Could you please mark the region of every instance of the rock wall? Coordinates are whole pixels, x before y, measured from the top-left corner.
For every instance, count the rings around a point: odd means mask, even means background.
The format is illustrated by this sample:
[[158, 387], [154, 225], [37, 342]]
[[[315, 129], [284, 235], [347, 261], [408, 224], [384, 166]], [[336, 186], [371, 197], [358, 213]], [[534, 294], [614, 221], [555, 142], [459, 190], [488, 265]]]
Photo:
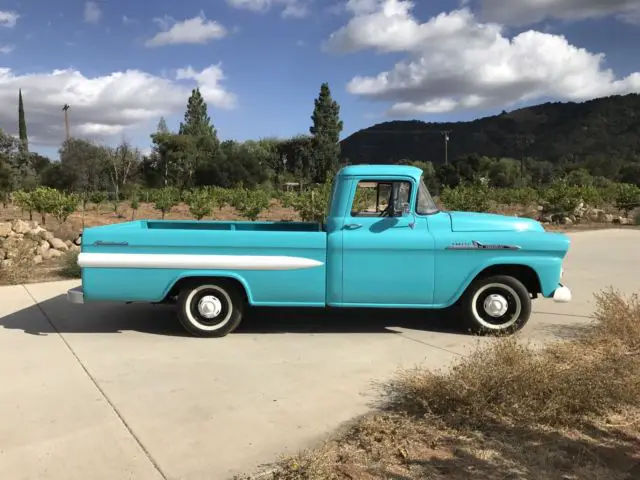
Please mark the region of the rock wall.
[[65, 241], [58, 238], [34, 221], [15, 220], [11, 222], [0, 222], [0, 268], [10, 268], [16, 260], [30, 259], [35, 265], [44, 261], [58, 258], [69, 251], [80, 252], [80, 247], [69, 240]]
[[[593, 208], [581, 202], [571, 214], [555, 213], [542, 213], [537, 219], [543, 223], [558, 223], [567, 225], [585, 223], [608, 223], [622, 225], [634, 225], [634, 219], [633, 213], [628, 217], [608, 213], [601, 209]], [[544, 209], [539, 207], [539, 211]]]

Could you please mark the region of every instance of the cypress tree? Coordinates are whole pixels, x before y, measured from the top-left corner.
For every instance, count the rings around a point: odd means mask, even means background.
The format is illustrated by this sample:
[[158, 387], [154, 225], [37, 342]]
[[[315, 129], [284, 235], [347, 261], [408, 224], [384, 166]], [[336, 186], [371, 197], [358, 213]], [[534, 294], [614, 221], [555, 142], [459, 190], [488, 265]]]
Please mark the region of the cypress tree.
[[23, 99], [21, 89], [19, 89], [19, 129], [20, 151], [23, 152], [28, 152], [28, 143], [27, 130], [24, 110]]

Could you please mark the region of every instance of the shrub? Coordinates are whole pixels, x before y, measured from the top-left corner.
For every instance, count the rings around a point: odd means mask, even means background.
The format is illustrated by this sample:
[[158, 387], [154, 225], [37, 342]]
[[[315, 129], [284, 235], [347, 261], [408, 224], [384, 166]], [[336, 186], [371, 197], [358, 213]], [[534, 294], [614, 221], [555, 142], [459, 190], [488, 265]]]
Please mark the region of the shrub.
[[440, 200], [448, 210], [460, 211], [483, 212], [488, 212], [491, 206], [490, 199], [491, 190], [487, 186], [481, 185], [463, 185], [453, 188], [446, 187], [441, 191]]
[[232, 200], [232, 205], [244, 219], [246, 218], [252, 221], [256, 221], [260, 213], [269, 207], [270, 201], [269, 195], [265, 192], [261, 190], [251, 190], [243, 188], [240, 188], [236, 190], [235, 189]]
[[515, 188], [493, 189], [491, 193], [492, 200], [499, 204], [506, 205], [516, 205], [529, 206], [533, 204], [537, 204], [539, 201], [539, 192], [533, 188], [527, 187]]
[[56, 195], [53, 196], [53, 200], [54, 204], [51, 213], [61, 223], [65, 223], [70, 215], [75, 212], [81, 199], [79, 195], [74, 193], [66, 194], [63, 192], [56, 191]]
[[166, 213], [170, 212], [173, 207], [177, 205], [178, 201], [178, 195], [176, 195], [177, 191], [171, 187], [167, 187], [154, 192], [153, 198], [154, 196], [154, 207], [161, 212], [161, 217], [164, 221]]
[[13, 193], [13, 198], [16, 204], [24, 211], [24, 210], [28, 211], [29, 215], [29, 220], [33, 220], [33, 212], [36, 208], [34, 201], [34, 197], [32, 192], [28, 192], [21, 190]]
[[616, 189], [615, 202], [616, 208], [624, 212], [628, 216], [631, 210], [632, 210], [640, 205], [640, 188], [631, 184], [619, 184]]
[[60, 273], [64, 276], [70, 278], [81, 278], [81, 269], [78, 264], [78, 252], [68, 251], [62, 257], [60, 261], [61, 265]]
[[323, 223], [328, 212], [331, 190], [331, 183], [327, 182], [319, 187], [307, 190], [300, 193], [288, 192], [285, 197], [284, 205], [295, 210], [303, 221]]
[[558, 181], [541, 191], [542, 203], [545, 213], [562, 214], [567, 215], [573, 212], [579, 205], [581, 201], [581, 194], [580, 187], [571, 186], [562, 181]]
[[198, 190], [192, 192], [187, 198], [187, 202], [189, 206], [189, 210], [192, 216], [199, 220], [211, 214], [212, 210], [212, 203], [210, 193], [205, 190]]
[[106, 200], [107, 196], [104, 191], [94, 191], [89, 194], [89, 201], [94, 204], [99, 205], [103, 203]]
[[60, 201], [60, 193], [58, 190], [48, 187], [39, 187], [31, 193], [35, 212], [36, 210], [41, 216], [41, 221], [42, 225], [46, 225], [46, 214], [52, 214], [56, 209]]

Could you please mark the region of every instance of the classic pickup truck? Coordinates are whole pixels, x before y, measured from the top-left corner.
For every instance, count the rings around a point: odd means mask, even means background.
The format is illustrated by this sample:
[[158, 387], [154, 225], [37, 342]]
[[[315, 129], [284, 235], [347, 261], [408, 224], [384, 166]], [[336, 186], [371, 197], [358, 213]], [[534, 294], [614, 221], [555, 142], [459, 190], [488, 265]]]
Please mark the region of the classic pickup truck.
[[142, 220], [84, 229], [78, 261], [82, 274], [82, 285], [67, 292], [72, 303], [95, 301], [176, 303], [180, 323], [194, 336], [223, 337], [238, 327], [248, 306], [292, 307], [454, 309], [469, 329], [477, 333], [512, 333], [523, 327], [531, 315], [531, 301], [540, 295], [563, 303], [571, 300], [571, 291], [560, 283], [570, 240], [565, 234], [546, 232], [540, 223], [531, 219], [480, 213], [440, 211], [432, 199], [419, 168], [395, 165], [360, 165], [343, 167], [334, 178], [325, 223]]

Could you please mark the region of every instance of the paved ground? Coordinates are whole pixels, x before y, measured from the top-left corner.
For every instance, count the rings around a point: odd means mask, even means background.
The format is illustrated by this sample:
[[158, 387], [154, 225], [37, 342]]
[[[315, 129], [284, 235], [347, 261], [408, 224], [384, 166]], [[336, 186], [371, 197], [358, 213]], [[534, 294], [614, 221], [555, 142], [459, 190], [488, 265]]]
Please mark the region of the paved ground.
[[[139, 305], [69, 305], [63, 294], [78, 281], [0, 288], [0, 477], [10, 479], [66, 480], [105, 479], [224, 479], [318, 440], [344, 421], [368, 410], [374, 390], [373, 381], [386, 379], [398, 368], [422, 363], [439, 368], [473, 347], [478, 340], [446, 328], [442, 319], [415, 312], [351, 312], [347, 315], [328, 315], [305, 311], [255, 311], [238, 332], [223, 339], [200, 339], [183, 336], [170, 307]], [[640, 230], [610, 230], [572, 234], [573, 244], [566, 265], [565, 282], [574, 290], [574, 303], [565, 306], [538, 299], [532, 319], [520, 336], [540, 342], [565, 336], [589, 321], [593, 292], [612, 285], [627, 293], [640, 290]]]

